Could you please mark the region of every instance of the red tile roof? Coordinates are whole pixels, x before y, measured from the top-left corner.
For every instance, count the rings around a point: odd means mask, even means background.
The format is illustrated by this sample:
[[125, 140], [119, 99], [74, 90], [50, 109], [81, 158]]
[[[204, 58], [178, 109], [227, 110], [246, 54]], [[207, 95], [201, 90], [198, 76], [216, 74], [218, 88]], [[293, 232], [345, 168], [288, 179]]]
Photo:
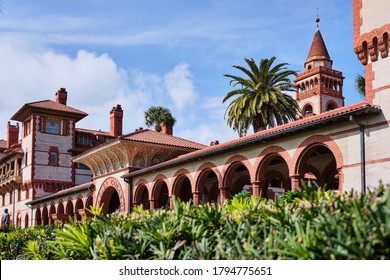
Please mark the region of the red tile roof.
[[123, 177], [129, 177], [136, 175], [153, 171], [157, 169], [162, 169], [177, 164], [181, 163], [184, 161], [190, 161], [202, 157], [224, 152], [227, 150], [231, 149], [257, 141], [261, 141], [269, 137], [278, 136], [281, 134], [290, 132], [300, 128], [308, 128], [327, 120], [329, 121], [335, 117], [347, 116], [353, 113], [362, 112], [360, 113], [375, 112], [381, 111], [378, 107], [374, 107], [366, 102], [360, 102], [358, 103], [343, 107], [317, 115], [312, 116], [300, 119], [296, 121], [283, 125], [265, 130], [249, 135], [223, 143], [214, 146], [210, 146], [201, 150], [196, 151], [185, 154], [171, 160], [130, 173]]
[[37, 204], [41, 202], [57, 198], [58, 197], [64, 196], [68, 194], [73, 194], [79, 192], [84, 191], [89, 189], [90, 190], [95, 188], [95, 185], [91, 183], [93, 182], [89, 182], [87, 183], [81, 184], [70, 188], [53, 193], [34, 200], [27, 203], [25, 204], [30, 205], [32, 205]]
[[317, 30], [314, 36], [310, 50], [306, 61], [310, 61], [314, 59], [325, 59], [330, 60], [330, 56], [329, 55], [325, 44], [321, 34], [319, 30]]
[[11, 119], [18, 121], [24, 121], [31, 113], [36, 112], [45, 112], [49, 111], [49, 112], [61, 115], [70, 116], [74, 117], [77, 121], [87, 116], [88, 114], [82, 111], [66, 105], [50, 100], [42, 100], [44, 101], [39, 101], [25, 104]]
[[87, 133], [95, 135], [100, 135], [110, 137], [114, 137], [108, 132], [103, 131], [99, 130], [96, 130], [80, 128], [76, 128], [76, 132]]
[[147, 129], [140, 129], [135, 132], [119, 137], [122, 139], [140, 142], [158, 144], [165, 145], [195, 149], [203, 149], [209, 146], [195, 142], [178, 137]]

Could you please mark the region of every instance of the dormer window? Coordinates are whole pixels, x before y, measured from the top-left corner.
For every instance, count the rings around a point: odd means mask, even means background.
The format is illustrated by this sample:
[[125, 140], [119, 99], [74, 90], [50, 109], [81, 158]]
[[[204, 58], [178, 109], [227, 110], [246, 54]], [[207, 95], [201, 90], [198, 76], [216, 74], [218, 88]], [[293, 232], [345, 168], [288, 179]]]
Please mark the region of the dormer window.
[[61, 126], [59, 121], [51, 120], [50, 119], [46, 121], [45, 132], [49, 134], [61, 135]]
[[88, 146], [90, 145], [90, 139], [89, 135], [85, 134], [78, 134], [77, 139], [78, 144]]

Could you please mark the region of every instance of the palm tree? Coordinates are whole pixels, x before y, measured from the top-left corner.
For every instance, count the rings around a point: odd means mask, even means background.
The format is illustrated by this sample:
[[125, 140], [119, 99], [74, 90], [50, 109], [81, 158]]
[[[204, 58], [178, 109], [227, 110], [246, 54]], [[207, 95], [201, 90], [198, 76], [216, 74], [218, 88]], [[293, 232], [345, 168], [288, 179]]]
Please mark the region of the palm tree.
[[355, 86], [357, 90], [361, 96], [365, 97], [366, 93], [365, 88], [365, 77], [359, 74], [355, 77]]
[[161, 132], [161, 123], [163, 123], [167, 126], [171, 126], [172, 128], [175, 123], [176, 123], [176, 119], [172, 116], [171, 111], [167, 108], [160, 106], [153, 106], [148, 109], [148, 110], [144, 112], [145, 123], [148, 127], [155, 126], [155, 130], [159, 132]]
[[237, 95], [238, 97], [230, 102], [225, 112], [225, 117], [229, 126], [234, 128], [232, 130], [238, 131], [240, 136], [245, 135], [251, 124], [255, 132], [279, 125], [284, 124], [297, 118], [300, 112], [300, 109], [295, 99], [290, 95], [284, 92], [295, 91], [295, 85], [290, 81], [289, 76], [298, 74], [292, 70], [287, 69], [287, 63], [283, 63], [273, 66], [276, 56], [269, 59], [261, 59], [259, 67], [253, 59], [245, 59], [249, 69], [241, 66], [232, 66], [242, 72], [248, 77], [244, 78], [238, 76], [225, 74], [223, 75], [232, 79], [230, 83], [233, 87], [240, 86], [240, 88], [231, 91], [223, 98], [223, 103], [232, 97]]

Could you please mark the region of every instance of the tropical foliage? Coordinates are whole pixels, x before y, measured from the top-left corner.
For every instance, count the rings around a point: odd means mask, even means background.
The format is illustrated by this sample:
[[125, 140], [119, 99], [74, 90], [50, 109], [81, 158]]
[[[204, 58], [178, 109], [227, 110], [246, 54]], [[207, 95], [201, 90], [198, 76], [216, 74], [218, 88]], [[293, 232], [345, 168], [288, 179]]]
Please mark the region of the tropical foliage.
[[148, 110], [144, 112], [144, 115], [145, 123], [148, 127], [155, 126], [155, 130], [160, 132], [161, 130], [161, 124], [163, 123], [167, 126], [172, 126], [176, 123], [176, 119], [172, 116], [171, 111], [167, 108], [160, 106], [151, 106]]
[[366, 93], [365, 86], [365, 77], [359, 74], [355, 77], [355, 87], [360, 95], [364, 97], [365, 97]]
[[[62, 228], [57, 226], [54, 230], [39, 228], [20, 230], [10, 233], [0, 233], [1, 255], [2, 259], [154, 259], [317, 259], [390, 259], [390, 189], [382, 186], [364, 196], [353, 192], [341, 194], [329, 191], [318, 190], [289, 195], [282, 199], [270, 201], [241, 194], [228, 201], [224, 206], [206, 205], [197, 206], [175, 200], [174, 204], [175, 210], [144, 210], [139, 206], [131, 215], [117, 214], [110, 217], [101, 214], [101, 209], [94, 209], [94, 217], [81, 223], [70, 222]], [[25, 249], [16, 251], [16, 247]]]
[[230, 84], [234, 87], [240, 87], [227, 93], [223, 100], [223, 103], [235, 96], [235, 98], [229, 104], [225, 112], [225, 119], [227, 116], [227, 124], [242, 136], [246, 134], [249, 127], [252, 126], [255, 132], [286, 123], [295, 119], [299, 116], [300, 109], [295, 99], [286, 92], [295, 92], [295, 86], [290, 80], [290, 75], [296, 75], [296, 71], [287, 69], [288, 63], [274, 64], [276, 57], [268, 59], [261, 59], [259, 65], [252, 59], [244, 59], [249, 68], [235, 65], [233, 67], [244, 73], [245, 77], [227, 74], [223, 75], [231, 79]]

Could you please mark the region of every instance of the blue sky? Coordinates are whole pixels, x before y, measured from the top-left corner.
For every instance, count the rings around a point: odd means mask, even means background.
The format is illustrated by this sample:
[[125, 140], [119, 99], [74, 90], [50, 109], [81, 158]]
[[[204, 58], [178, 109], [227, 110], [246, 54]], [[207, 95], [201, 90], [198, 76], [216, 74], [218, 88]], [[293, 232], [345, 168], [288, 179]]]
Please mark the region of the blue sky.
[[244, 58], [253, 58], [258, 61], [262, 58], [277, 57], [276, 63], [288, 62], [293, 70], [302, 71], [316, 28], [315, 22], [317, 7], [321, 21], [320, 29], [333, 63], [333, 68], [344, 73], [344, 99], [347, 105], [362, 100], [354, 88], [354, 77], [364, 71], [353, 50], [352, 1], [328, 0], [270, 0], [199, 0], [195, 1], [161, 0], [146, 1], [136, 0], [99, 0], [55, 1], [1, 0], [2, 12], [0, 16], [0, 139], [6, 137], [6, 125], [11, 116], [25, 103], [54, 98], [55, 91], [64, 86], [68, 91], [68, 105], [89, 113], [88, 117], [78, 123], [78, 127], [109, 131], [109, 110], [118, 103], [124, 108], [124, 132], [130, 132], [139, 127], [144, 127], [143, 112], [153, 105], [169, 107], [178, 121], [174, 129], [174, 135], [207, 144], [214, 140], [227, 141], [237, 137], [237, 133], [227, 126], [224, 117], [226, 104], [222, 104], [222, 99], [231, 88], [225, 74], [239, 74], [231, 65], [244, 65]]

